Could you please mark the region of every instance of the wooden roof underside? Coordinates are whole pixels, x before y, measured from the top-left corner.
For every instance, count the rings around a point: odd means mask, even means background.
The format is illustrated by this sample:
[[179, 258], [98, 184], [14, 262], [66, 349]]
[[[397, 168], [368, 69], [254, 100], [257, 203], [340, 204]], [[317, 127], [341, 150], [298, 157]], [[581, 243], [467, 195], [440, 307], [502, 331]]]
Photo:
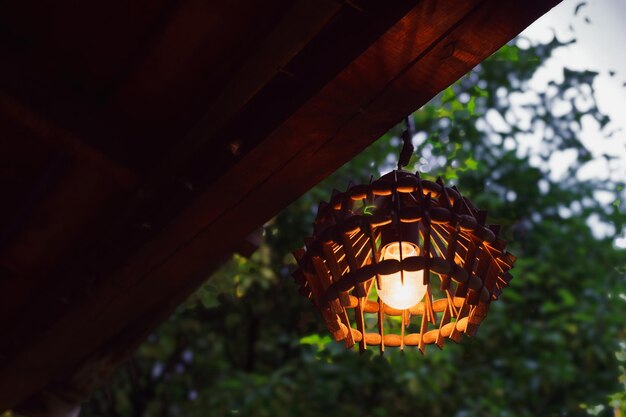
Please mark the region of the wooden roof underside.
[[0, 410], [7, 409], [47, 392], [74, 402], [85, 398], [109, 373], [253, 231], [400, 121], [499, 48], [559, 1], [467, 0], [452, 2], [429, 0], [354, 0], [346, 3], [329, 0], [236, 0], [224, 2], [147, 0], [24, 2], [15, 0], [0, 3], [0, 144], [0, 341]]

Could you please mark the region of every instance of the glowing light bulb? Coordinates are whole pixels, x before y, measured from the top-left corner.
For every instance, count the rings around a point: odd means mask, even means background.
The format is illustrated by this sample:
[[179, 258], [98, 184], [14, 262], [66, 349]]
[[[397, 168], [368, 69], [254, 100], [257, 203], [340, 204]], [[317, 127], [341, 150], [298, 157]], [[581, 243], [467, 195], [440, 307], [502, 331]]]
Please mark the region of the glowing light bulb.
[[[403, 281], [400, 272], [380, 276], [380, 286], [376, 282], [377, 293], [384, 303], [395, 309], [406, 309], [413, 306], [421, 301], [427, 290], [427, 286], [423, 284], [423, 270], [417, 271], [403, 271]], [[402, 255], [400, 252], [400, 242], [394, 242], [384, 247], [382, 251], [382, 260], [391, 259], [401, 260], [405, 258], [418, 255], [417, 249], [413, 244], [406, 242], [402, 242]]]

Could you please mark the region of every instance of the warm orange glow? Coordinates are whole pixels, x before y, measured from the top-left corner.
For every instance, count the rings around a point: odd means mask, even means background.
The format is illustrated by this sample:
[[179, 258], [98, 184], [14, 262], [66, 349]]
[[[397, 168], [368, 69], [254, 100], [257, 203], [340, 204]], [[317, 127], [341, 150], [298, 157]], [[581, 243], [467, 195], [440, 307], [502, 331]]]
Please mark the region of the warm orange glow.
[[[377, 282], [377, 289], [378, 295], [382, 300], [386, 304], [393, 308], [402, 310], [413, 306], [421, 301], [426, 293], [427, 287], [423, 282], [423, 270], [418, 271], [403, 271], [403, 278], [400, 270], [394, 274], [384, 275], [380, 275], [380, 287]], [[412, 244], [408, 242], [394, 242], [384, 247], [382, 251], [382, 260], [389, 259], [401, 260], [405, 258], [418, 255], [417, 248]]]

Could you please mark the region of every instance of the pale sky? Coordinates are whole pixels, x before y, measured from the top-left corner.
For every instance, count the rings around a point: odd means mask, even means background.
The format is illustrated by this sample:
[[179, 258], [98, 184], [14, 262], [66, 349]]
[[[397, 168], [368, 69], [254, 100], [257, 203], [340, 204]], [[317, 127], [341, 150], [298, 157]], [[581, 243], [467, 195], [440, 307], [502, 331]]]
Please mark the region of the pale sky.
[[[536, 75], [531, 82], [532, 89], [544, 90], [550, 80], [561, 80], [563, 67], [581, 70], [588, 69], [599, 73], [594, 83], [594, 88], [598, 106], [601, 111], [611, 117], [611, 123], [604, 132], [616, 131], [611, 137], [607, 138], [599, 132], [597, 124], [588, 121], [584, 123], [579, 138], [597, 157], [604, 154], [619, 157], [609, 163], [603, 157], [588, 163], [578, 172], [581, 179], [611, 179], [622, 180], [626, 178], [626, 0], [565, 0], [524, 31], [521, 35], [534, 42], [539, 41], [547, 42], [556, 34], [559, 40], [566, 41], [575, 38], [577, 43], [557, 50], [555, 54]], [[552, 156], [548, 165], [552, 179], [556, 180], [565, 175], [568, 165], [574, 161], [575, 154], [560, 151]], [[533, 148], [538, 147], [541, 138], [537, 137], [522, 145], [532, 156]], [[599, 192], [594, 198], [609, 205], [615, 197], [611, 194]], [[626, 247], [626, 236], [624, 232], [615, 242], [618, 247]], [[589, 219], [598, 230], [602, 229], [594, 219]]]

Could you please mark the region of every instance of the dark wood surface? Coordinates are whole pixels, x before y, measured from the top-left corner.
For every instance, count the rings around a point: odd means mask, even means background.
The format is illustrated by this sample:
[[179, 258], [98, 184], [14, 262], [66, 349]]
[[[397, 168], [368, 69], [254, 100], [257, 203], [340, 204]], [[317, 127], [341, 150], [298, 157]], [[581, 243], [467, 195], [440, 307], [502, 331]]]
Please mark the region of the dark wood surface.
[[290, 0], [209, 2], [193, 0], [175, 2], [157, 1], [39, 2], [34, 5], [15, 0], [0, 3], [0, 151], [0, 410], [37, 398], [42, 390], [73, 402], [86, 398], [149, 332], [218, 267], [247, 235], [375, 140], [388, 129], [475, 66], [559, 1], [471, 0], [451, 2], [405, 0], [336, 2], [331, 0]]

